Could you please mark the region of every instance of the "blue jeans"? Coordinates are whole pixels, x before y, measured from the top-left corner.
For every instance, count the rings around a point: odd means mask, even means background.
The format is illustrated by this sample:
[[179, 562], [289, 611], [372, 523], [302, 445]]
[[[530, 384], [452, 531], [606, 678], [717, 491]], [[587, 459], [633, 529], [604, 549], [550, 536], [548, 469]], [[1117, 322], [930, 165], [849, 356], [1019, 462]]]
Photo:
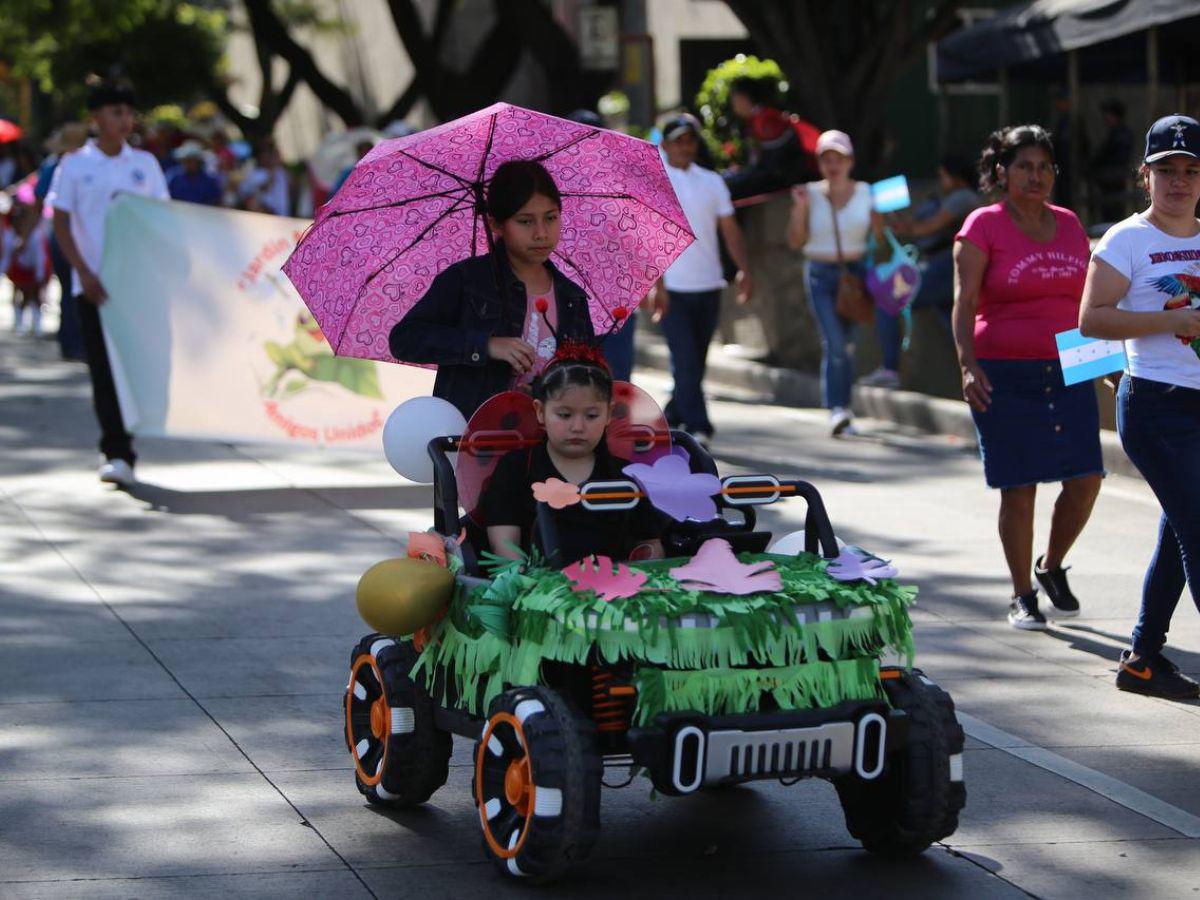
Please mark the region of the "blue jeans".
[[672, 374], [674, 381], [672, 397], [664, 411], [668, 421], [673, 425], [681, 424], [688, 432], [712, 435], [714, 429], [709, 418], [702, 387], [708, 349], [718, 324], [720, 307], [720, 290], [700, 292], [669, 291], [669, 304], [667, 314], [662, 318], [661, 327], [668, 344]]
[[1141, 610], [1133, 634], [1133, 651], [1143, 657], [1154, 657], [1165, 644], [1170, 621], [1186, 583], [1200, 609], [1200, 490], [1200, 391], [1129, 376], [1122, 379], [1117, 399], [1117, 425], [1125, 451], [1147, 481], [1162, 506], [1157, 545], [1144, 580]]
[[625, 325], [618, 331], [605, 338], [602, 343], [602, 349], [613, 375], [614, 380], [621, 381], [630, 381], [634, 360], [634, 344], [637, 322], [637, 315], [635, 311], [628, 319]]
[[[911, 309], [934, 308], [949, 336], [953, 339], [952, 323], [953, 289], [953, 258], [951, 249], [946, 249], [931, 256], [921, 268], [921, 284], [911, 304]], [[891, 315], [876, 308], [876, 332], [881, 348], [883, 366], [894, 371], [898, 370], [900, 355], [901, 334], [900, 317]]]
[[912, 304], [912, 309], [934, 308], [947, 331], [952, 338], [953, 277], [954, 273], [953, 254], [952, 248], [947, 248], [931, 255], [923, 266], [921, 284]]
[[[810, 260], [805, 264], [810, 306], [820, 331], [822, 348], [822, 388], [823, 404], [826, 408], [849, 407], [854, 374], [853, 361], [849, 351], [855, 332], [855, 324], [841, 318], [836, 311], [836, 299], [840, 268], [838, 264]], [[865, 270], [861, 261], [846, 265], [852, 273], [862, 276]]]
[[881, 361], [882, 367], [894, 371], [898, 371], [900, 362], [901, 334], [901, 316], [891, 315], [876, 307], [875, 314], [875, 331], [881, 350]]

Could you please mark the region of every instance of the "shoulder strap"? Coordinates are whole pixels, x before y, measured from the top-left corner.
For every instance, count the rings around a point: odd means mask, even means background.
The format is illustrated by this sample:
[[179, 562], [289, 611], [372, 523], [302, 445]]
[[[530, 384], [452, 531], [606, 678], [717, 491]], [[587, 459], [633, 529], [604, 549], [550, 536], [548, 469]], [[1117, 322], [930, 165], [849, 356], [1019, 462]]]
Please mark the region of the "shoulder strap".
[[829, 203], [836, 247], [838, 264], [844, 268], [845, 266], [840, 237], [840, 231], [837, 221], [837, 211], [832, 198], [831, 192], [828, 185], [824, 192], [828, 203]]

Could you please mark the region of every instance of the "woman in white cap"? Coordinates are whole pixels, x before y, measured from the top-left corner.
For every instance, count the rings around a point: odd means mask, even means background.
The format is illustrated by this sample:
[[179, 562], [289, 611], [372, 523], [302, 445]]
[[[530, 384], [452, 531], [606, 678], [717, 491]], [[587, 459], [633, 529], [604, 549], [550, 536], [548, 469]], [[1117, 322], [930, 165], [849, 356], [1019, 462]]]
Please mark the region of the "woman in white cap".
[[1122, 652], [1116, 680], [1117, 688], [1169, 699], [1200, 697], [1200, 686], [1162, 655], [1170, 620], [1186, 583], [1200, 608], [1200, 223], [1195, 214], [1200, 197], [1200, 122], [1176, 114], [1157, 120], [1148, 132], [1141, 178], [1150, 198], [1150, 208], [1113, 226], [1094, 249], [1078, 322], [1086, 336], [1125, 341], [1128, 364], [1117, 394], [1117, 425], [1125, 451], [1153, 489], [1163, 509], [1156, 547], [1144, 580], [1141, 607], [1130, 650]]
[[883, 241], [883, 219], [873, 208], [869, 185], [850, 178], [854, 163], [854, 150], [849, 136], [842, 131], [831, 130], [821, 133], [815, 146], [822, 180], [793, 188], [793, 204], [787, 232], [788, 243], [795, 250], [803, 249], [806, 257], [806, 280], [811, 307], [821, 333], [822, 351], [822, 393], [824, 406], [830, 410], [831, 433], [836, 437], [851, 428], [850, 399], [854, 373], [849, 347], [854, 335], [854, 324], [841, 317], [836, 310], [838, 286], [843, 267], [858, 277], [863, 276], [868, 234], [874, 229], [878, 241]]

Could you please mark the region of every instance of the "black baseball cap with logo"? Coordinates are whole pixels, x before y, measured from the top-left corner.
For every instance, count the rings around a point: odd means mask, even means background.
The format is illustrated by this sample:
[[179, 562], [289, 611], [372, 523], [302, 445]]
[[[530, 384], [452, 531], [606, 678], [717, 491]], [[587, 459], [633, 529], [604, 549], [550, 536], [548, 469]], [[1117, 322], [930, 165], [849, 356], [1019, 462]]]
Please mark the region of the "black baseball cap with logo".
[[1152, 125], [1146, 136], [1145, 163], [1151, 163], [1175, 155], [1183, 155], [1200, 159], [1200, 122], [1192, 118], [1177, 114], [1161, 118]]

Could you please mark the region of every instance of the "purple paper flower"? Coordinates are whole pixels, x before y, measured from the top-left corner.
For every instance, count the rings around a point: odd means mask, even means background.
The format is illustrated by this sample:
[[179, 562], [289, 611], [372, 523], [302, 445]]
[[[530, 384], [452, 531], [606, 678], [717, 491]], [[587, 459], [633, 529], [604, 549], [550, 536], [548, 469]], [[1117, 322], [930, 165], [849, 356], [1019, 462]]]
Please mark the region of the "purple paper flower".
[[673, 453], [657, 459], [653, 465], [638, 463], [626, 466], [622, 471], [637, 483], [646, 494], [654, 507], [680, 522], [690, 519], [698, 521], [709, 521], [717, 516], [717, 507], [712, 498], [721, 491], [721, 480], [714, 475], [691, 473], [686, 456]]
[[840, 581], [863, 580], [874, 586], [879, 579], [896, 578], [900, 571], [887, 560], [884, 560], [856, 547], [846, 546], [841, 551], [838, 557], [831, 561], [826, 571], [833, 578]]

